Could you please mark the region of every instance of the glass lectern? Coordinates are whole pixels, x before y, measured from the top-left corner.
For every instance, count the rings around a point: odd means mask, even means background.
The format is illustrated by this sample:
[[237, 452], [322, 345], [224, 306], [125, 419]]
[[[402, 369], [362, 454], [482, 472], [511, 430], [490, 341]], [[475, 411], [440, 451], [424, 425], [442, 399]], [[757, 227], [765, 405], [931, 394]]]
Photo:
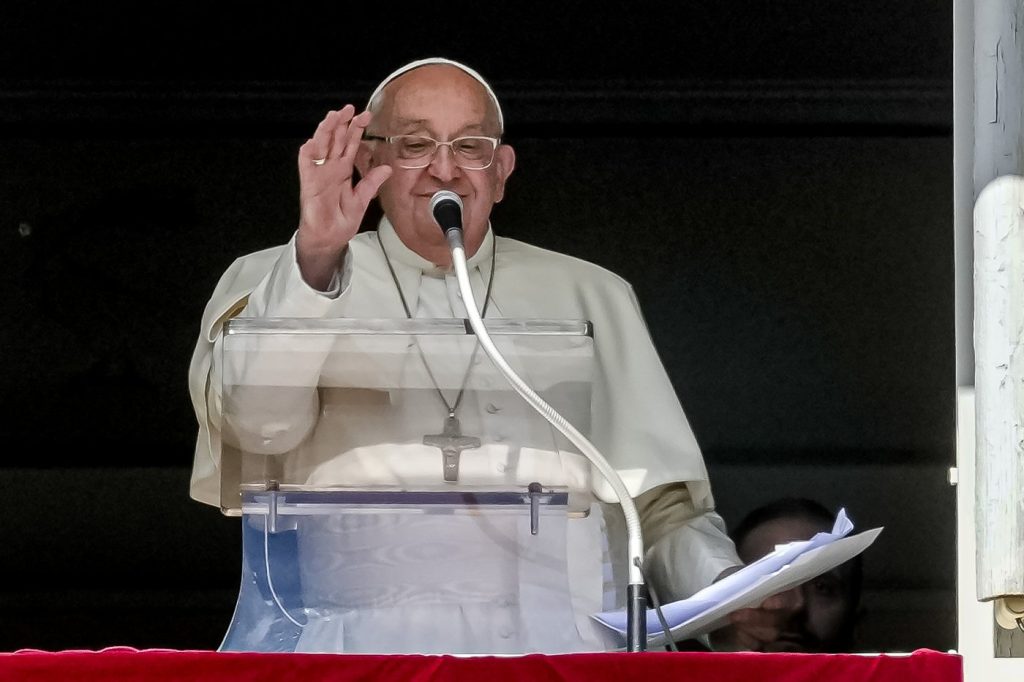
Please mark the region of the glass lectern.
[[[592, 467], [576, 448], [520, 397], [487, 357], [464, 320], [364, 320], [284, 319], [233, 319], [225, 328], [221, 366], [222, 510], [241, 517], [243, 540], [242, 579], [234, 616], [221, 646], [221, 651], [498, 654], [594, 650], [580, 629], [580, 611], [569, 583], [572, 524], [586, 524], [592, 502]], [[488, 320], [488, 332], [507, 362], [538, 394], [583, 433], [589, 433], [593, 349], [590, 324], [578, 321]]]

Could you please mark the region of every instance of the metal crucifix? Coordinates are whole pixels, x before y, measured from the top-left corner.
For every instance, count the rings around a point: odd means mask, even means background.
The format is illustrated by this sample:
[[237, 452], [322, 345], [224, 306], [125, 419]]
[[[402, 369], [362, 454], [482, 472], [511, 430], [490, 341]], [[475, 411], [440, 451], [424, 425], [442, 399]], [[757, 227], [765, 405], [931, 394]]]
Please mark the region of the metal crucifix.
[[458, 482], [459, 468], [461, 451], [480, 447], [481, 443], [479, 438], [461, 435], [459, 420], [453, 414], [449, 414], [445, 421], [442, 434], [424, 435], [423, 444], [440, 448], [442, 454], [443, 476], [446, 482]]

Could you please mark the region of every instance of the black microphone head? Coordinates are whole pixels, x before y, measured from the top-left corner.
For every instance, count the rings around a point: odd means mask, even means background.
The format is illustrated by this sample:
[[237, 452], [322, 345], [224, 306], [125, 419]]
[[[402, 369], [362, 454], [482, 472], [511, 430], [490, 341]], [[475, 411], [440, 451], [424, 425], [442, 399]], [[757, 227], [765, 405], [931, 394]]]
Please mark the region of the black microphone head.
[[462, 231], [462, 214], [463, 204], [461, 198], [454, 192], [447, 190], [440, 190], [433, 195], [430, 202], [432, 216], [444, 233], [454, 229]]

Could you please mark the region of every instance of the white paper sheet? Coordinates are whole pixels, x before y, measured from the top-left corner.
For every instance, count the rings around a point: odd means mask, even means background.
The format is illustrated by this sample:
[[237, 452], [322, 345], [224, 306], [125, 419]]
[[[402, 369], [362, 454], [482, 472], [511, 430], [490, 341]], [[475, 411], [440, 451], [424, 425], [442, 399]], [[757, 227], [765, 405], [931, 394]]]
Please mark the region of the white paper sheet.
[[[771, 553], [686, 599], [661, 606], [674, 641], [691, 638], [714, 630], [727, 624], [727, 615], [735, 610], [756, 606], [772, 595], [785, 591], [826, 572], [852, 558], [870, 546], [882, 531], [881, 527], [847, 537], [854, 527], [841, 509], [831, 533], [819, 533], [809, 540], [780, 545]], [[593, 618], [625, 639], [626, 627], [626, 611], [619, 610], [595, 614]], [[649, 609], [647, 613], [648, 645], [657, 646], [665, 644], [666, 639], [655, 610]]]

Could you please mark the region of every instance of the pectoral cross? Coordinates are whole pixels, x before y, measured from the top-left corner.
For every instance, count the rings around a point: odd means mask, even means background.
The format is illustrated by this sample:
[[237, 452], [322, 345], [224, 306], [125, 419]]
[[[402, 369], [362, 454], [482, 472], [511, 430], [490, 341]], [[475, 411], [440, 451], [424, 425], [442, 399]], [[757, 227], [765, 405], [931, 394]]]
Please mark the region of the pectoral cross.
[[459, 421], [452, 413], [446, 419], [442, 434], [426, 435], [422, 442], [426, 445], [440, 448], [442, 455], [443, 477], [446, 482], [458, 482], [460, 454], [462, 450], [479, 448], [481, 444], [479, 438], [461, 435]]

